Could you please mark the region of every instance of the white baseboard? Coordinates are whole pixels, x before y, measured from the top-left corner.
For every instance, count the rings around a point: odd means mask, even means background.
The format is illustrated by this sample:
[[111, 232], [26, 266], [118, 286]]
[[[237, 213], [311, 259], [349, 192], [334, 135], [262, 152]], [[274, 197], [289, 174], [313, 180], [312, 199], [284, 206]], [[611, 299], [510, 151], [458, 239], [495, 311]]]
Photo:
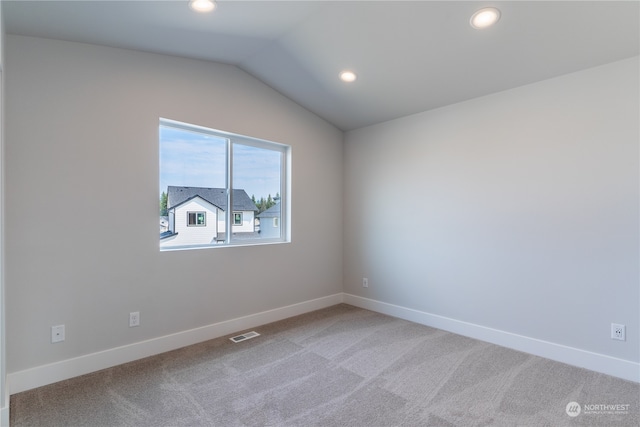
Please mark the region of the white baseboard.
[[[230, 320], [140, 342], [7, 374], [7, 396], [49, 384], [158, 354], [262, 325], [338, 304], [343, 302], [351, 305], [484, 341], [531, 354], [613, 376], [640, 383], [640, 363], [633, 362], [486, 327], [391, 304], [344, 293], [332, 295]], [[9, 421], [9, 405], [0, 408], [0, 426], [5, 427]]]
[[345, 293], [343, 302], [355, 306], [417, 323], [520, 351], [575, 366], [640, 383], [640, 363], [625, 360], [524, 336], [511, 333], [416, 310]]
[[[332, 295], [250, 315], [144, 341], [73, 358], [21, 371], [7, 374], [8, 394], [14, 394], [56, 382], [104, 369], [143, 358], [234, 333], [341, 303], [343, 299], [343, 293]], [[5, 415], [3, 407], [2, 420]], [[8, 407], [6, 413], [8, 421]]]

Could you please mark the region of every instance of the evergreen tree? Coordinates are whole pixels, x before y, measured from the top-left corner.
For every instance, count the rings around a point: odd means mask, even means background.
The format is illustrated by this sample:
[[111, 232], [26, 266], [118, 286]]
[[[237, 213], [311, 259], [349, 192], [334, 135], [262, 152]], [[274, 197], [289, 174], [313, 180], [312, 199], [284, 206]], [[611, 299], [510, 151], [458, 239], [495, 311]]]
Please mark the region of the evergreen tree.
[[159, 212], [160, 216], [167, 216], [168, 214], [167, 204], [168, 200], [168, 196], [166, 192], [162, 192], [161, 197], [160, 195]]
[[261, 213], [277, 204], [280, 200], [280, 196], [278, 192], [274, 199], [269, 193], [267, 198], [261, 197], [259, 201], [255, 199], [255, 195], [252, 195], [252, 200], [258, 209], [258, 214]]

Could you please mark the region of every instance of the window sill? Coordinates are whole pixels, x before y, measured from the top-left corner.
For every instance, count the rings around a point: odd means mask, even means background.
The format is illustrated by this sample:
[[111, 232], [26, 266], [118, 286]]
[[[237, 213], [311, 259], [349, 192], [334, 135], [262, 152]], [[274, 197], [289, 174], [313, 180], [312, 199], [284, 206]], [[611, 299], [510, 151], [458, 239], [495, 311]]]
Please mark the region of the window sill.
[[198, 245], [191, 245], [168, 247], [164, 248], [160, 248], [160, 252], [166, 252], [190, 250], [203, 249], [215, 249], [235, 247], [260, 246], [292, 243], [290, 240], [282, 240], [278, 239], [270, 240], [265, 239], [260, 241], [245, 241], [225, 243], [214, 244]]

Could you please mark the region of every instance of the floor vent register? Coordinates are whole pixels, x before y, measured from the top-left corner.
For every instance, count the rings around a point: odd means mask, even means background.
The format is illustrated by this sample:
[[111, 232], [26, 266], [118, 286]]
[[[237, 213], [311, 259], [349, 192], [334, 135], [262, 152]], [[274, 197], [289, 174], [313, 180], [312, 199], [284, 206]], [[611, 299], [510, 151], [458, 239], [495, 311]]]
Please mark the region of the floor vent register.
[[260, 334], [254, 331], [252, 331], [236, 336], [232, 337], [229, 339], [235, 343], [238, 343], [255, 337], [260, 336]]

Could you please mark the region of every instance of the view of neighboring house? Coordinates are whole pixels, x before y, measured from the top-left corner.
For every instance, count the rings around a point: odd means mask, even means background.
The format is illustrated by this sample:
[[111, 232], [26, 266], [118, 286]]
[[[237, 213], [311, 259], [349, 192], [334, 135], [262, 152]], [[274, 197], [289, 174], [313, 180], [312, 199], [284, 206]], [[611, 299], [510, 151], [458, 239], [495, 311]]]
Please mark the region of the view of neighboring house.
[[259, 214], [257, 216], [260, 222], [260, 229], [261, 237], [266, 238], [280, 238], [281, 236], [280, 220], [281, 216], [281, 205], [278, 201], [275, 205]]
[[[214, 244], [225, 239], [225, 225], [227, 206], [227, 198], [226, 189], [220, 188], [185, 187], [169, 186], [167, 190], [167, 200], [168, 222], [167, 231], [160, 234], [160, 248]], [[232, 232], [235, 235], [255, 233], [255, 216], [258, 209], [255, 204], [243, 189], [233, 189]]]
[[160, 216], [160, 233], [163, 233], [168, 231], [169, 227], [169, 221], [168, 216]]

